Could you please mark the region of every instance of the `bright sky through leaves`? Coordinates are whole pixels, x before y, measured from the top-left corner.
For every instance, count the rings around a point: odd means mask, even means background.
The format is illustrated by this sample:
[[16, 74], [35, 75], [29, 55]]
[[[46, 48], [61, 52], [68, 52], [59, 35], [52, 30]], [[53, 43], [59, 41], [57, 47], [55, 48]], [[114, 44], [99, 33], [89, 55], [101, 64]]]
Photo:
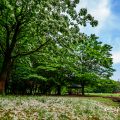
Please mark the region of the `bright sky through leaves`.
[[87, 8], [89, 13], [93, 16], [99, 21], [99, 25], [95, 28], [92, 28], [89, 26], [85, 28], [83, 28], [82, 26], [81, 31], [87, 33], [88, 35], [92, 33], [92, 34], [94, 33], [99, 36], [99, 40], [103, 42], [104, 43], [110, 44], [113, 48], [112, 50], [113, 64], [114, 69], [116, 69], [116, 73], [115, 71], [114, 74], [112, 78], [113, 79], [117, 80], [120, 79], [120, 11], [120, 0], [81, 0], [80, 4], [77, 6], [77, 10], [78, 10], [82, 7], [83, 7]]

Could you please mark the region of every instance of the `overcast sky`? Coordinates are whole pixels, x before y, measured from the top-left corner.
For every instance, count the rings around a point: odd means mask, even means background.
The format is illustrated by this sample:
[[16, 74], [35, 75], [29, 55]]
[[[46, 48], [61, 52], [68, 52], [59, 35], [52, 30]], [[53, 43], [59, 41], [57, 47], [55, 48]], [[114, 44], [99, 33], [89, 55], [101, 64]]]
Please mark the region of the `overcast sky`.
[[99, 35], [99, 40], [103, 42], [104, 43], [110, 44], [113, 48], [112, 51], [113, 63], [114, 61], [113, 68], [117, 70], [116, 71], [112, 77], [112, 79], [116, 80], [120, 79], [120, 0], [80, 0], [80, 2], [78, 6], [77, 5], [77, 10], [78, 10], [83, 7], [88, 9], [88, 13], [89, 13], [93, 16], [99, 21], [99, 25], [95, 28], [93, 28], [89, 26], [86, 28], [81, 27], [82, 32], [84, 32], [88, 34], [88, 35], [92, 33], [92, 34], [95, 33], [98, 37]]

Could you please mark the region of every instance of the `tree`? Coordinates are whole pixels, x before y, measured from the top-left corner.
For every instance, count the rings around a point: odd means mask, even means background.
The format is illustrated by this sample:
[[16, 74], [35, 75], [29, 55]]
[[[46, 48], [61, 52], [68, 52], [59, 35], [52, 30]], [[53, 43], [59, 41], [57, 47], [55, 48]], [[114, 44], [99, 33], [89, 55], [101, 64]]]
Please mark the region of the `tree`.
[[116, 81], [109, 79], [100, 79], [98, 80], [97, 80], [94, 86], [93, 91], [93, 92], [100, 93], [112, 93], [116, 91], [118, 88], [119, 90], [119, 86], [117, 82], [118, 81]]
[[[4, 93], [5, 85], [6, 81], [9, 77], [9, 75], [16, 58], [32, 54], [35, 52], [37, 52], [47, 45], [52, 41], [57, 42], [61, 42], [56, 38], [61, 38], [62, 42], [64, 40], [67, 35], [69, 35], [69, 28], [73, 26], [75, 26], [75, 27], [80, 24], [85, 26], [87, 21], [88, 22], [93, 26], [97, 26], [97, 21], [89, 14], [87, 14], [87, 10], [82, 8], [78, 14], [75, 10], [76, 4], [79, 3], [79, 0], [73, 0], [75, 1], [67, 0], [49, 0], [45, 1], [37, 0], [1, 0], [0, 5], [0, 49], [2, 56], [3, 61], [2, 64], [0, 75], [0, 93]], [[70, 23], [72, 20], [75, 24]]]
[[32, 59], [33, 59], [32, 62], [34, 67], [33, 67], [35, 71], [35, 74], [38, 76], [44, 76], [42, 77], [47, 78], [47, 80], [42, 86], [50, 85], [49, 86], [49, 88], [55, 88], [58, 95], [62, 94], [61, 93], [62, 87], [68, 85], [66, 84], [70, 83], [67, 78], [69, 73], [71, 73], [70, 66], [73, 66], [71, 65], [75, 63], [74, 62], [75, 58], [71, 58], [69, 52], [68, 54], [68, 50], [62, 47], [56, 45], [52, 45], [52, 49], [50, 44], [47, 48], [42, 51], [42, 53], [36, 56], [34, 55]]
[[[112, 60], [110, 52], [111, 48], [109, 45], [104, 45], [100, 42], [98, 42], [96, 37], [94, 35], [90, 36], [83, 35], [81, 39], [81, 34], [78, 38], [78, 36], [71, 39], [71, 37], [68, 39], [72, 42], [66, 43], [66, 44], [70, 49], [60, 46], [51, 42], [46, 48], [41, 50], [41, 52], [30, 56], [23, 59], [19, 59], [19, 61], [13, 72], [12, 77], [13, 82], [17, 83], [14, 79], [17, 78], [16, 80], [22, 80], [22, 82], [26, 82], [23, 80], [28, 80], [32, 81], [32, 86], [30, 91], [34, 91], [35, 94], [36, 93], [34, 89], [42, 91], [37, 93], [40, 94], [45, 94], [49, 92], [50, 93], [53, 88], [55, 88], [57, 92], [57, 94], [61, 95], [61, 89], [63, 86], [67, 86], [72, 84], [74, 83], [81, 84], [82, 88], [82, 95], [84, 95], [84, 90], [86, 86], [91, 85], [96, 85], [97, 83], [97, 79], [104, 78], [104, 79], [108, 79], [111, 75], [113, 71], [112, 66]], [[75, 40], [79, 38], [81, 40]], [[34, 92], [29, 92], [32, 94]], [[18, 64], [21, 63], [21, 65]]]
[[73, 47], [72, 45], [73, 50], [73, 54], [77, 57], [74, 67], [76, 71], [75, 74], [75, 78], [77, 79], [78, 83], [80, 83], [82, 87], [82, 95], [84, 95], [84, 87], [87, 85], [91, 85], [89, 84], [93, 83], [99, 78], [109, 79], [112, 75], [114, 70], [112, 67], [113, 61], [112, 63], [112, 58], [110, 52], [112, 48], [111, 46], [106, 44], [102, 44], [102, 42], [98, 42], [97, 39], [97, 37], [95, 35], [87, 36], [84, 35], [84, 37], [80, 43], [79, 44], [74, 42]]

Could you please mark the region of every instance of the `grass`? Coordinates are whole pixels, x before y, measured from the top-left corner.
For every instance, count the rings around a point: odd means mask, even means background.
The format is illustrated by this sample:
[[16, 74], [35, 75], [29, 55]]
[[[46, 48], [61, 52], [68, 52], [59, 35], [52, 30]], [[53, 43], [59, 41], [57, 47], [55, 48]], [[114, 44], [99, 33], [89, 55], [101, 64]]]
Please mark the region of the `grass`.
[[[101, 103], [106, 105], [106, 106], [119, 107], [120, 107], [120, 103], [116, 102], [114, 102], [110, 99], [109, 98], [95, 97], [87, 97], [86, 99], [94, 100]], [[84, 97], [84, 99], [85, 99], [85, 98]]]
[[35, 96], [0, 96], [0, 120], [120, 120], [120, 109], [117, 105], [113, 105], [113, 102], [109, 99], [98, 97], [59, 97]]
[[89, 96], [93, 96], [106, 97], [120, 97], [120, 93], [116, 94], [118, 93], [87, 93], [85, 94]]

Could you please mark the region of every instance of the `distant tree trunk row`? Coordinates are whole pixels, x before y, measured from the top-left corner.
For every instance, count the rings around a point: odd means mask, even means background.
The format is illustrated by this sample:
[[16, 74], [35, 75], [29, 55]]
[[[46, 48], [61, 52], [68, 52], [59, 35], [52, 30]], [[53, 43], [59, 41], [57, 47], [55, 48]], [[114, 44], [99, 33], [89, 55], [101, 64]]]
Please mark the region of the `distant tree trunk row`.
[[[33, 82], [35, 81], [28, 80], [22, 81], [23, 80], [19, 81], [14, 81], [14, 82], [12, 81], [6, 82], [5, 90], [5, 94], [7, 95], [11, 94], [12, 95], [64, 95], [62, 94], [71, 95], [75, 94], [78, 95], [82, 95], [86, 94], [84, 92], [84, 87], [81, 87], [78, 91], [78, 89], [77, 87], [76, 92], [73, 92], [72, 93], [72, 89], [70, 90], [68, 86], [55, 85], [56, 84], [51, 85], [53, 84], [44, 83], [46, 82], [41, 83]], [[62, 93], [63, 89], [62, 89], [63, 87], [67, 90], [64, 91], [64, 93]], [[69, 91], [71, 91], [71, 92], [70, 94]], [[73, 90], [74, 91], [76, 89]], [[79, 90], [79, 94], [78, 92]]]

